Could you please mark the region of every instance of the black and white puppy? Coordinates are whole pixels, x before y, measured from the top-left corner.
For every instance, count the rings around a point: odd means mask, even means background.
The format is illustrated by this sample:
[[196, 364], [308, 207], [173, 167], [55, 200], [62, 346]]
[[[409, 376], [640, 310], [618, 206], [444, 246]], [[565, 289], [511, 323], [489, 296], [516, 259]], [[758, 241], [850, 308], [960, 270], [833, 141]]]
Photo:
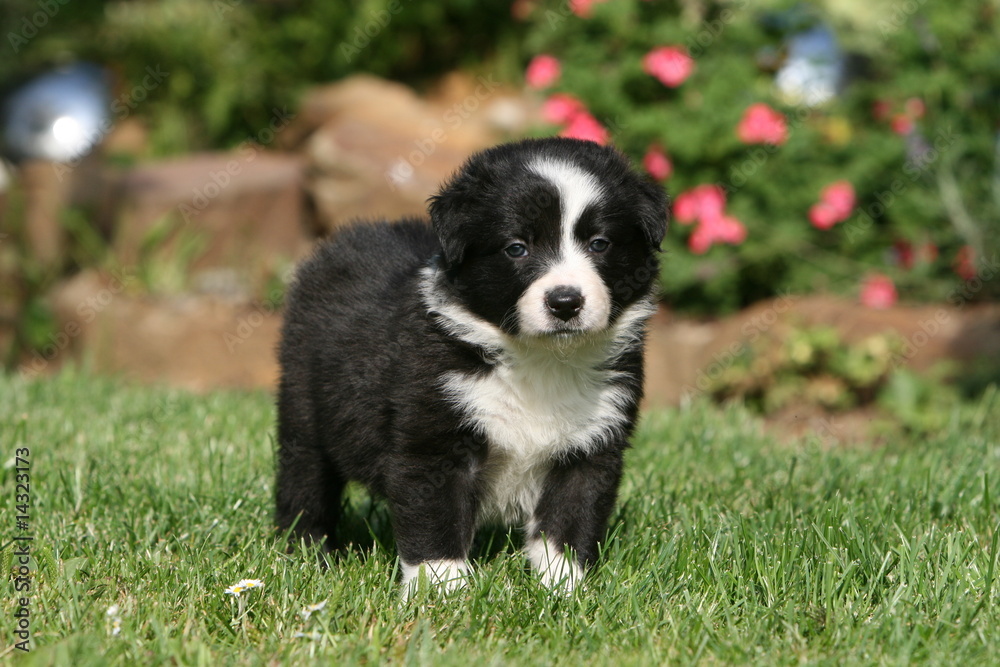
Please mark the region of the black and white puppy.
[[619, 152], [593, 143], [567, 139], [540, 139], [502, 145], [473, 156], [429, 203], [431, 225], [417, 220], [360, 224], [338, 233], [301, 266], [289, 294], [280, 352], [281, 376], [278, 400], [277, 523], [313, 540], [332, 538], [341, 509], [341, 493], [347, 480], [358, 480], [388, 500], [403, 573], [404, 596], [419, 573], [451, 589], [470, 571], [467, 559], [477, 526], [494, 521], [524, 525], [528, 559], [547, 584], [571, 590], [595, 557], [617, 494], [623, 459], [642, 395], [644, 326], [652, 311], [658, 268], [656, 255], [667, 226], [666, 200], [661, 188], [638, 176]]

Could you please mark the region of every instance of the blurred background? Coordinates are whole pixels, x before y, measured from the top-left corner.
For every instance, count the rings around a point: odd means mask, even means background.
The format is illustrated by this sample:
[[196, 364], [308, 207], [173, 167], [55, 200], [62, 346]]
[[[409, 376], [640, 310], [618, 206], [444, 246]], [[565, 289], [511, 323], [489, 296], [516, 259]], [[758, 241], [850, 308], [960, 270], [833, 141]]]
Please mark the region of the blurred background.
[[843, 0], [823, 2], [679, 0], [480, 1], [162, 0], [5, 0], [0, 7], [0, 222], [0, 352], [7, 372], [35, 379], [71, 367], [203, 391], [221, 387], [272, 387], [277, 375], [274, 351], [289, 271], [317, 240], [355, 219], [424, 213], [426, 199], [470, 153], [508, 139], [561, 134], [616, 145], [672, 195], [675, 216], [664, 247], [661, 309], [650, 331], [649, 402], [672, 405], [702, 394], [718, 401], [742, 400], [791, 431], [830, 429], [837, 438], [877, 422], [886, 433], [935, 429], [951, 405], [995, 390], [1000, 360], [1000, 1]]

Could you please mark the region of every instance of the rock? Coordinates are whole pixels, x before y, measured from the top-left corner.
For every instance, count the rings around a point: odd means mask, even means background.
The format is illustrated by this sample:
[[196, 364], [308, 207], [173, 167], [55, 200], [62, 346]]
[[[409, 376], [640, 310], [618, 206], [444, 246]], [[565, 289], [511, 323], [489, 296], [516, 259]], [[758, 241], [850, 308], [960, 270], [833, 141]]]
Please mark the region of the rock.
[[676, 405], [685, 397], [704, 393], [710, 379], [726, 368], [759, 337], [777, 326], [834, 326], [847, 344], [856, 343], [869, 336], [888, 331], [896, 332], [903, 339], [903, 350], [898, 362], [921, 373], [928, 370], [944, 359], [972, 365], [982, 359], [1000, 359], [1000, 305], [958, 307], [942, 305], [900, 306], [884, 310], [867, 309], [850, 300], [824, 295], [788, 296], [759, 303], [731, 317], [712, 323], [697, 323], [674, 318], [662, 310], [653, 318], [647, 345], [646, 404], [651, 405]]
[[20, 183], [24, 199], [24, 230], [27, 248], [35, 260], [44, 267], [57, 272], [65, 262], [65, 234], [60, 217], [72, 191], [72, 179], [66, 178], [59, 164], [47, 161], [31, 160], [23, 163], [20, 168]]
[[149, 131], [145, 124], [140, 120], [134, 117], [126, 117], [118, 122], [105, 137], [101, 146], [101, 152], [106, 155], [130, 159], [141, 159], [149, 153]]
[[468, 95], [458, 101], [427, 102], [404, 86], [368, 76], [356, 76], [307, 94], [300, 113], [286, 134], [293, 141], [303, 141], [309, 165], [308, 189], [316, 205], [319, 224], [328, 231], [356, 218], [394, 218], [410, 215], [425, 216], [427, 199], [474, 152], [492, 146], [504, 137], [484, 110], [509, 101], [494, 81], [481, 77]]
[[[87, 360], [96, 372], [119, 374], [133, 380], [177, 386], [202, 391], [220, 387], [275, 387], [278, 376], [275, 352], [279, 338], [281, 314], [277, 306], [280, 294], [261, 305], [243, 299], [191, 294], [166, 297], [138, 296], [141, 280], [132, 269], [112, 273], [85, 271], [55, 288], [50, 299], [58, 327], [45, 348], [24, 360], [19, 371], [30, 376], [51, 372], [67, 359]], [[929, 369], [944, 358], [967, 363], [1000, 358], [1000, 305], [899, 307], [880, 312], [860, 307], [851, 301], [827, 296], [812, 296], [765, 301], [722, 321], [705, 323], [676, 318], [663, 309], [652, 320], [647, 339], [645, 407], [675, 405], [704, 391], [707, 379], [723, 369], [758, 337], [775, 326], [834, 325], [845, 341], [856, 342], [872, 334], [894, 330], [909, 344], [899, 362], [919, 371]], [[795, 414], [787, 417], [807, 428], [823, 415]]]
[[234, 153], [201, 154], [139, 166], [123, 174], [118, 187], [117, 226], [114, 242], [116, 258], [123, 266], [150, 265], [173, 265], [183, 273], [227, 269], [237, 273], [249, 293], [257, 293], [270, 278], [284, 270], [284, 266], [300, 257], [310, 246], [311, 238], [304, 220], [303, 195], [303, 163], [295, 156], [265, 152], [247, 143]]
[[274, 308], [210, 296], [184, 295], [158, 298], [134, 295], [138, 280], [133, 272], [103, 273], [88, 269], [64, 283], [52, 293], [50, 301], [57, 320], [57, 328], [47, 347], [24, 360], [19, 370], [26, 377], [54, 372], [67, 359], [85, 360], [95, 372], [119, 375], [130, 380], [174, 386], [200, 391], [224, 387], [274, 387], [278, 376], [276, 353], [280, 319]]

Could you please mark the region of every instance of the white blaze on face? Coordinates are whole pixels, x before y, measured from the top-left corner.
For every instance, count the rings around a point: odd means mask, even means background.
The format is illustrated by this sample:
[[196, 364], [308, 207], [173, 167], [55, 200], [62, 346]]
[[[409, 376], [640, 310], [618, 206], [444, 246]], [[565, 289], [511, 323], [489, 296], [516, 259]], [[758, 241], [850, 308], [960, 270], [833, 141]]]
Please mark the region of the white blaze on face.
[[[610, 291], [601, 278], [581, 242], [576, 239], [574, 231], [580, 216], [587, 207], [601, 198], [603, 190], [597, 178], [576, 166], [560, 161], [540, 159], [530, 165], [530, 169], [556, 187], [559, 195], [561, 218], [560, 250], [556, 262], [528, 288], [518, 301], [517, 308], [521, 333], [528, 335], [539, 335], [568, 330], [581, 331], [597, 331], [607, 327], [610, 315], [611, 299]], [[566, 287], [578, 290], [583, 297], [580, 312], [570, 320], [564, 322], [550, 313], [545, 296], [556, 287]]]

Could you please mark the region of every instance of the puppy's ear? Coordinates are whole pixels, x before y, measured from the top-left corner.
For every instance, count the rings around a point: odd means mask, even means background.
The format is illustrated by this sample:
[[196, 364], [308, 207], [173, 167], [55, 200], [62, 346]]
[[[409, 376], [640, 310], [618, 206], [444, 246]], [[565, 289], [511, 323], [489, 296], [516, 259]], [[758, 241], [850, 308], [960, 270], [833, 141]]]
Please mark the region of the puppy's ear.
[[667, 196], [661, 186], [645, 179], [640, 179], [641, 196], [639, 204], [639, 223], [647, 240], [653, 248], [659, 249], [667, 229], [667, 225], [670, 215]]
[[452, 268], [461, 263], [464, 258], [466, 246], [463, 236], [463, 224], [468, 215], [469, 203], [468, 187], [465, 179], [458, 178], [444, 186], [440, 192], [429, 199], [429, 211], [433, 228], [443, 249], [447, 268]]

